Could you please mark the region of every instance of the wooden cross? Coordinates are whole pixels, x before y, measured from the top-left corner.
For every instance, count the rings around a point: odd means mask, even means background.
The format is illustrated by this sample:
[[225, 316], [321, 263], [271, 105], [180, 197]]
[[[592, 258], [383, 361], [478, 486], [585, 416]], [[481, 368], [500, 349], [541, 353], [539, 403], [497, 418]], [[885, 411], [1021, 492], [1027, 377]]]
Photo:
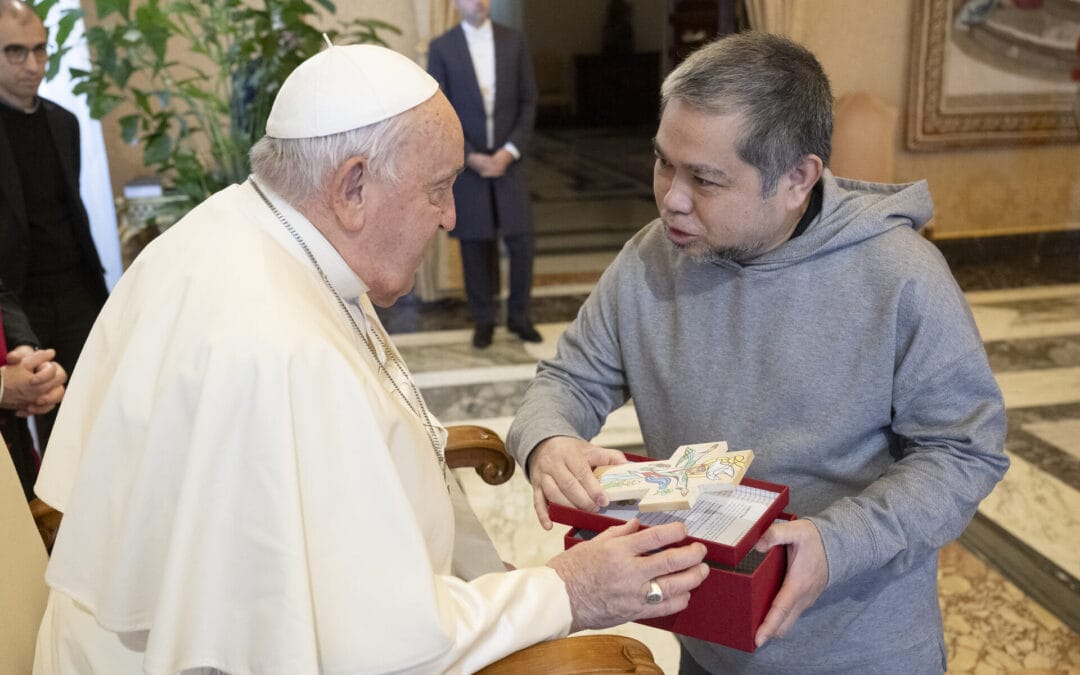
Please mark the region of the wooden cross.
[[638, 509], [642, 512], [681, 510], [691, 509], [699, 496], [704, 493], [730, 491], [741, 481], [754, 456], [753, 450], [728, 452], [727, 442], [719, 442], [680, 446], [668, 460], [641, 462], [595, 467], [594, 472], [611, 501], [640, 500]]

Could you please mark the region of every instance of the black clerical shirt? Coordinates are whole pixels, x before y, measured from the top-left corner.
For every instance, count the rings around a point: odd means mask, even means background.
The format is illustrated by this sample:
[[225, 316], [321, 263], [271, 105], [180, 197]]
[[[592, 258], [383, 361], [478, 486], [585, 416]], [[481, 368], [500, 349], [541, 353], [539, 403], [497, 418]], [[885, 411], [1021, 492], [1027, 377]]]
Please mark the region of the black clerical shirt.
[[793, 239], [801, 235], [807, 228], [812, 221], [821, 211], [823, 198], [823, 181], [819, 180], [812, 189], [809, 203], [807, 208], [789, 239]]
[[30, 238], [30, 257], [27, 284], [32, 287], [35, 277], [77, 271], [80, 265], [81, 255], [74, 231], [75, 217], [70, 194], [44, 109], [40, 103], [29, 113], [8, 106], [0, 101], [0, 114], [17, 168], [29, 224]]

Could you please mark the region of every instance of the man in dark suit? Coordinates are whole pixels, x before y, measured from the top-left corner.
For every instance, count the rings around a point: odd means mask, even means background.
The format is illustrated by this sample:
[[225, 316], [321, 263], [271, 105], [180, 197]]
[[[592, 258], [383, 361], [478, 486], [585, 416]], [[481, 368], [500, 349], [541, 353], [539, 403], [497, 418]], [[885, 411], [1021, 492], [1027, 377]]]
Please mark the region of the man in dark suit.
[[14, 295], [0, 280], [0, 436], [8, 448], [25, 495], [28, 501], [34, 497], [33, 488], [39, 461], [25, 418], [30, 415], [41, 414], [52, 410], [63, 396], [66, 371], [52, 360], [56, 353], [50, 349], [41, 350], [27, 318]]
[[[20, 0], [0, 0], [0, 131], [0, 274], [19, 300], [41, 342], [56, 349], [58, 364], [71, 373], [88, 332], [108, 294], [99, 258], [90, 233], [89, 220], [79, 194], [80, 148], [78, 120], [68, 111], [36, 94], [46, 68], [46, 30], [35, 12]], [[35, 418], [41, 447], [45, 448], [56, 411]]]
[[460, 239], [466, 293], [475, 326], [473, 344], [480, 349], [491, 345], [499, 286], [497, 233], [502, 239], [510, 257], [510, 284], [507, 308], [507, 328], [524, 340], [537, 343], [542, 339], [529, 318], [529, 303], [532, 283], [533, 237], [527, 179], [521, 160], [535, 123], [537, 90], [530, 56], [522, 33], [489, 21], [489, 0], [454, 0], [463, 17], [463, 22], [431, 42], [428, 69], [438, 82], [459, 116], [464, 132], [466, 168], [454, 185], [458, 224], [452, 235]]

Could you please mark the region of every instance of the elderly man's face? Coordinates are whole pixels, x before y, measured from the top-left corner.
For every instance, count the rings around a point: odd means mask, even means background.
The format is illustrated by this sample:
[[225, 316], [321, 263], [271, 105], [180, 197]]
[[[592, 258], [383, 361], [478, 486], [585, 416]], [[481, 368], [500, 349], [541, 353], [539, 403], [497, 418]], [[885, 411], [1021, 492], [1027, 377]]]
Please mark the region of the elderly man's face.
[[31, 107], [45, 72], [47, 57], [44, 52], [47, 36], [43, 24], [33, 11], [24, 7], [14, 9], [7, 7], [0, 19], [0, 83], [0, 99], [10, 106], [23, 109]]
[[665, 108], [655, 140], [654, 197], [669, 240], [681, 251], [699, 260], [733, 259], [738, 261], [749, 260], [778, 246], [790, 236], [799, 218], [799, 204], [790, 204], [784, 195], [785, 178], [772, 197], [762, 198], [760, 171], [739, 158], [735, 146], [743, 133], [741, 115], [717, 115], [697, 110], [674, 98]]
[[464, 20], [474, 26], [480, 26], [488, 18], [490, 1], [488, 0], [456, 0], [456, 4]]
[[369, 296], [376, 305], [389, 306], [412, 288], [415, 273], [421, 262], [426, 246], [439, 229], [453, 230], [456, 218], [452, 187], [463, 166], [463, 134], [456, 114], [441, 92], [413, 111], [412, 130], [400, 151], [398, 182], [375, 177], [367, 186], [364, 244], [367, 270], [357, 270], [370, 288]]

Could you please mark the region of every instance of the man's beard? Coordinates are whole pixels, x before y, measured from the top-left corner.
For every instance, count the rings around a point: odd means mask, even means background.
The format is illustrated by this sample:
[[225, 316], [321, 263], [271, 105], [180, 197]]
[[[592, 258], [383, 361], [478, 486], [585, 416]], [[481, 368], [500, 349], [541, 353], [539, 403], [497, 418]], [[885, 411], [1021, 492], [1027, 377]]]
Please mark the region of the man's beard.
[[709, 248], [698, 251], [691, 250], [690, 246], [678, 244], [668, 241], [679, 252], [697, 263], [714, 264], [725, 261], [742, 263], [760, 256], [760, 246], [723, 247]]
[[[667, 239], [677, 252], [697, 263], [712, 264], [728, 261], [739, 263], [754, 259], [762, 254], [765, 248], [764, 242], [758, 241], [746, 245], [738, 246], [704, 247], [704, 250], [698, 250], [694, 244], [679, 244]], [[672, 228], [668, 220], [661, 213], [661, 220], [665, 228]], [[703, 242], [705, 237], [699, 237], [698, 241]]]

